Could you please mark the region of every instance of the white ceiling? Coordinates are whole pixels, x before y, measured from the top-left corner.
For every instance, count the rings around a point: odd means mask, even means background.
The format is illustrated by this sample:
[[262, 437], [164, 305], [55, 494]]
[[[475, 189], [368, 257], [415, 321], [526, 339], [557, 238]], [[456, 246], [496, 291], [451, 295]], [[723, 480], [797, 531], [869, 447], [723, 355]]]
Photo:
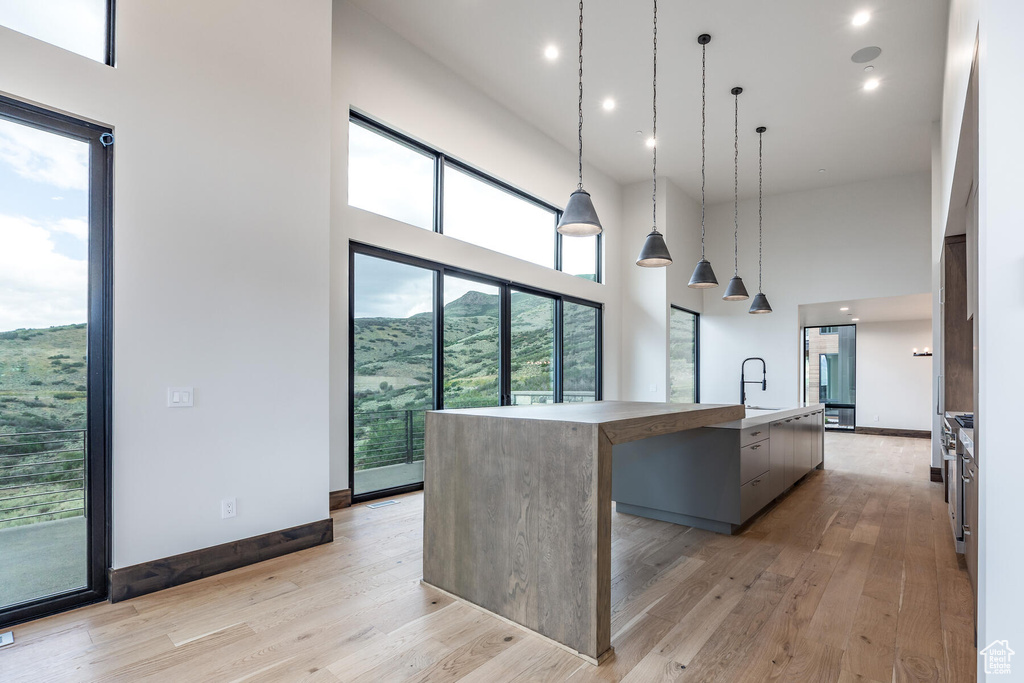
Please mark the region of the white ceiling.
[[[714, 36], [708, 48], [708, 185], [710, 202], [730, 200], [733, 186], [733, 85], [746, 88], [740, 99], [741, 195], [757, 195], [756, 126], [765, 124], [765, 193], [772, 194], [926, 170], [930, 164], [930, 124], [939, 118], [948, 0], [704, 0], [696, 2], [662, 2], [659, 6], [658, 85], [659, 169], [692, 196], [700, 196], [700, 48], [695, 37], [705, 31]], [[513, 2], [466, 0], [352, 0], [395, 31], [568, 148], [576, 149], [576, 79], [577, 3], [566, 0], [517, 0]], [[645, 180], [651, 173], [651, 152], [642, 143], [651, 130], [652, 2], [592, 0], [586, 3], [585, 157], [622, 184]], [[881, 86], [871, 93], [861, 90], [867, 74], [849, 59], [853, 52], [871, 44], [883, 48], [872, 75], [881, 79]], [[873, 11], [872, 21], [859, 29], [850, 25], [853, 14], [863, 8]], [[562, 54], [554, 64], [541, 55], [546, 45], [557, 44]], [[606, 95], [616, 98], [618, 107], [608, 114], [599, 106]]]
[[[924, 293], [913, 295], [830, 302], [804, 305], [799, 306], [799, 321], [802, 326], [819, 326], [849, 324], [856, 318], [858, 323], [888, 322], [914, 320], [930, 320], [932, 316], [932, 294]], [[849, 311], [840, 311], [845, 307]]]

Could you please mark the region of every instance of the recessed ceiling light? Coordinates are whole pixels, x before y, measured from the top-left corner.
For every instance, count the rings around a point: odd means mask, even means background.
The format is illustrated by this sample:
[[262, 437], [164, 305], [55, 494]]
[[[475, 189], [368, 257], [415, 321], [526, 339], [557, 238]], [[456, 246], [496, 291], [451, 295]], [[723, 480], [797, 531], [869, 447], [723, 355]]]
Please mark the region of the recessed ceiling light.
[[602, 106], [605, 111], [611, 111], [615, 109], [616, 103], [614, 99], [610, 97], [603, 99]]
[[550, 61], [556, 60], [559, 56], [559, 50], [557, 46], [553, 45], [548, 45], [544, 50], [544, 57]]
[[861, 319], [857, 318], [851, 318], [852, 322], [857, 322]]
[[844, 311], [849, 311], [849, 307], [842, 307], [841, 306], [840, 311], [846, 312]]
[[867, 91], [871, 91], [877, 89], [880, 83], [879, 79], [875, 78], [870, 78], [864, 82], [863, 89]]
[[648, 137], [645, 142], [646, 146], [649, 148], [654, 148], [656, 143], [655, 138], [653, 137]]
[[827, 172], [826, 171], [826, 169], [824, 168], [819, 168], [818, 171], [819, 174]]
[[864, 71], [866, 72], [870, 72], [874, 70], [876, 68], [872, 65], [868, 65], [864, 67]]
[[853, 16], [852, 21], [853, 26], [862, 26], [866, 24], [870, 21], [871, 17], [871, 13], [867, 11], [860, 11]]

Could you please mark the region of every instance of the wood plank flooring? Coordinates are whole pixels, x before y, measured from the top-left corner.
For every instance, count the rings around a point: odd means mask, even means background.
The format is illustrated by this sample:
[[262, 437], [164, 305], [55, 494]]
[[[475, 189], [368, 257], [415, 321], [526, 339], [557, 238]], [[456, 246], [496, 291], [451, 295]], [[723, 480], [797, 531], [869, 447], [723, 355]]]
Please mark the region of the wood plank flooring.
[[421, 585], [422, 494], [409, 494], [397, 505], [372, 510], [362, 505], [334, 512], [336, 542], [121, 603], [97, 605], [15, 627], [16, 645], [0, 650], [0, 681], [384, 681], [514, 681], [743, 682], [750, 681], [851, 682], [928, 681], [974, 682], [977, 657], [973, 641], [973, 593], [962, 561], [954, 552], [940, 484], [929, 482], [929, 446], [926, 440], [860, 435], [826, 435], [826, 471], [815, 471], [741, 534], [735, 537], [614, 513], [612, 640], [616, 655], [599, 668], [517, 628]]

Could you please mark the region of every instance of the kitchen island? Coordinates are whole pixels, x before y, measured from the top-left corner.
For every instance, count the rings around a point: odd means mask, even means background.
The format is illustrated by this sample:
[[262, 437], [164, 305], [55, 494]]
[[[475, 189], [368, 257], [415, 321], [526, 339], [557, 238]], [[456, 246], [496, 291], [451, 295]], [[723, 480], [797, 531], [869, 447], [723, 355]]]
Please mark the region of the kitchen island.
[[540, 634], [596, 664], [610, 654], [612, 460], [615, 447], [745, 418], [745, 409], [739, 405], [609, 402], [516, 406], [427, 412], [425, 450], [423, 581]]
[[824, 406], [820, 405], [786, 409], [748, 409], [745, 418], [678, 433], [669, 434], [615, 447], [613, 458], [613, 499], [619, 512], [702, 528], [720, 533], [735, 533], [779, 496], [812, 470], [824, 466]]

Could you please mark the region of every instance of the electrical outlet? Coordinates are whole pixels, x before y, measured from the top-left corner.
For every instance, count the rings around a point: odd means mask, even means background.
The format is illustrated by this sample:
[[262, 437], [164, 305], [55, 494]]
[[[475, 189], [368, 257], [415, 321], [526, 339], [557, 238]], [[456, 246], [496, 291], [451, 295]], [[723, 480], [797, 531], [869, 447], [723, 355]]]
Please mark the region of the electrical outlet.
[[652, 382], [649, 389], [651, 393], [656, 393], [658, 389], [658, 385], [653, 383]]
[[879, 415], [874, 415], [874, 422], [879, 422]]
[[223, 519], [233, 518], [237, 515], [236, 498], [227, 498], [222, 500], [221, 507], [221, 514]]

